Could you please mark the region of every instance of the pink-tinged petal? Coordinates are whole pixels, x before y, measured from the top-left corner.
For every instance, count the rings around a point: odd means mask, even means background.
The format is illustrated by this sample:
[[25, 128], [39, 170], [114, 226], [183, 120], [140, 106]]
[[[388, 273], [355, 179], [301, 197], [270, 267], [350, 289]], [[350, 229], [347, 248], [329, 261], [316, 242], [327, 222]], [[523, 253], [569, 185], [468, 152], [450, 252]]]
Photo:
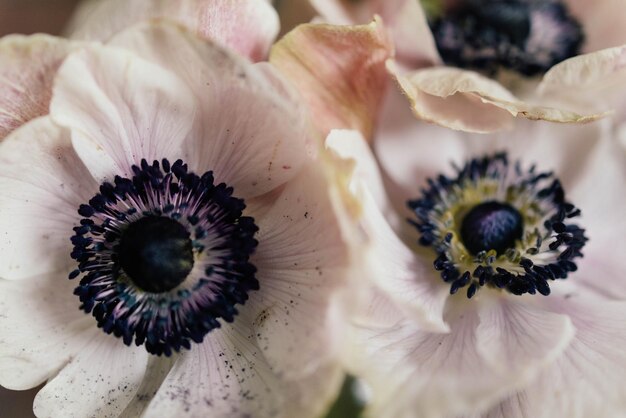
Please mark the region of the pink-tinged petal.
[[252, 64], [175, 25], [161, 23], [142, 25], [122, 33], [111, 40], [112, 44], [129, 50], [141, 57], [173, 72], [186, 82], [199, 104], [198, 116], [188, 140], [184, 145], [190, 167], [201, 172], [213, 170], [216, 179], [234, 187], [237, 196], [247, 198], [260, 195], [284, 183], [296, 175], [306, 156], [305, 144], [307, 140], [306, 112], [299, 98], [274, 69], [266, 63]]
[[35, 399], [33, 409], [37, 417], [57, 417], [61, 416], [74, 417], [98, 416], [105, 417], [117, 417], [126, 407], [135, 395], [143, 380], [149, 355], [143, 347], [126, 347], [120, 340], [97, 329], [94, 322], [91, 341], [80, 350], [59, 373], [40, 390]]
[[364, 24], [372, 20], [375, 15], [379, 15], [389, 30], [395, 46], [398, 59], [405, 65], [413, 67], [425, 66], [440, 63], [441, 59], [438, 54], [432, 33], [429, 27], [423, 10], [419, 2], [414, 0], [368, 0], [355, 2], [347, 0], [310, 0], [325, 21], [335, 24]]
[[519, 376], [512, 372], [504, 373], [489, 366], [477, 350], [476, 328], [480, 324], [474, 301], [461, 300], [449, 308], [444, 320], [450, 324], [450, 332], [442, 334], [425, 332], [411, 321], [402, 321], [392, 327], [381, 329], [363, 325], [354, 327], [354, 340], [355, 350], [351, 358], [351, 372], [362, 378], [373, 391], [367, 416], [383, 418], [413, 417], [434, 418], [453, 416], [471, 410], [486, 408], [521, 383]]
[[277, 14], [267, 0], [249, 0], [245, 1], [231, 0], [161, 0], [157, 1], [147, 0], [92, 0], [84, 3], [75, 15], [69, 32], [72, 38], [105, 41], [117, 33], [137, 23], [157, 18], [164, 18], [173, 20], [183, 24], [204, 38], [210, 39], [255, 61], [266, 59], [270, 47], [279, 31], [279, 23]]
[[112, 181], [114, 175], [132, 176], [131, 165], [138, 165], [143, 157], [150, 162], [168, 157], [172, 162], [179, 158], [187, 160], [191, 153], [182, 146], [191, 129], [194, 120], [196, 105], [193, 94], [186, 84], [169, 71], [125, 51], [101, 46], [86, 48], [71, 55], [60, 68], [56, 81], [51, 106], [51, 116], [56, 123], [71, 130], [74, 147], [93, 175], [100, 181], [106, 179]]
[[602, 114], [580, 114], [567, 110], [539, 105], [535, 105], [521, 101], [497, 82], [474, 72], [451, 67], [439, 67], [415, 71], [407, 74], [401, 74], [391, 62], [388, 69], [393, 73], [401, 89], [407, 96], [416, 117], [448, 128], [470, 132], [484, 133], [511, 128], [514, 117], [521, 117], [533, 120], [542, 120], [566, 123], [586, 123], [602, 118]]
[[583, 46], [584, 52], [591, 52], [620, 45], [626, 43], [626, 32], [624, 28], [626, 24], [626, 14], [620, 12], [623, 5], [622, 0], [598, 0], [590, 3], [586, 0], [564, 0], [571, 12], [579, 21], [582, 24], [585, 38]]
[[24, 36], [20, 35], [6, 36], [0, 40], [0, 141], [12, 131], [30, 120], [48, 113], [53, 81], [56, 71], [69, 52], [75, 47], [77, 43], [45, 35]]
[[24, 278], [65, 268], [70, 262], [71, 245], [70, 238], [79, 217], [77, 213], [79, 206], [89, 200], [97, 190], [97, 185], [72, 147], [68, 133], [50, 122], [47, 116], [32, 121], [13, 132], [0, 145], [0, 228], [3, 232], [0, 236], [0, 277], [11, 280]]
[[255, 334], [262, 351], [275, 372], [288, 379], [305, 375], [336, 357], [336, 344], [331, 317], [331, 299], [335, 291], [345, 284], [349, 271], [348, 249], [331, 200], [327, 181], [320, 164], [310, 164], [276, 196], [270, 196], [274, 203], [270, 210], [259, 217], [252, 213], [260, 229], [257, 237], [259, 244], [252, 260], [256, 267], [261, 290], [251, 295], [250, 300], [244, 308], [254, 319]]
[[618, 108], [622, 118], [626, 113], [626, 102], [622, 93], [626, 85], [626, 46], [620, 46], [575, 57], [560, 63], [555, 66], [546, 73], [538, 88], [538, 93], [545, 98], [558, 98], [580, 109], [595, 109], [599, 112]]
[[17, 281], [0, 280], [0, 327], [2, 331], [2, 337], [0, 341], [0, 384], [5, 387], [20, 390], [36, 387], [53, 376], [73, 358], [78, 354], [94, 335], [90, 329], [100, 333], [92, 318], [79, 311], [79, 300], [73, 293], [76, 284], [67, 278], [67, 270]]
[[626, 410], [626, 389], [622, 383], [626, 370], [626, 352], [622, 349], [626, 343], [626, 325], [623, 319], [626, 312], [626, 305], [622, 302], [610, 302], [601, 299], [592, 300], [574, 295], [560, 295], [548, 301], [550, 305], [562, 305], [556, 310], [570, 317], [576, 330], [576, 335], [571, 344], [553, 365], [548, 368], [522, 391], [514, 393], [484, 416], [491, 418], [511, 418], [564, 416], [576, 418], [583, 418], [591, 416], [618, 417]]
[[527, 297], [507, 296], [488, 294], [478, 298], [477, 302], [482, 304], [479, 313], [480, 322], [476, 331], [476, 343], [478, 351], [484, 360], [494, 368], [507, 372], [514, 370], [520, 380], [529, 381], [559, 357], [571, 342], [575, 332], [570, 319], [567, 315], [551, 313], [533, 305], [533, 296]]
[[315, 126], [326, 136], [332, 129], [348, 128], [359, 130], [369, 139], [375, 126], [381, 98], [387, 83], [387, 75], [384, 64], [391, 54], [391, 46], [385, 30], [378, 19], [369, 24], [357, 26], [336, 26], [324, 24], [307, 24], [299, 26], [284, 37], [272, 48], [269, 61], [297, 86], [309, 105]]

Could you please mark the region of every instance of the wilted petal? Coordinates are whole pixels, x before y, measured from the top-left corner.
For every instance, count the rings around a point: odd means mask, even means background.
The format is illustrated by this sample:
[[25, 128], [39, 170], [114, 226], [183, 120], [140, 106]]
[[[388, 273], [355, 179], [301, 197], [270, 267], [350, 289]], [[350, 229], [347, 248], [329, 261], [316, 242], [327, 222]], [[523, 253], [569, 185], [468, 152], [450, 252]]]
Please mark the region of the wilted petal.
[[420, 70], [407, 74], [401, 74], [393, 65], [389, 65], [390, 72], [395, 73], [396, 79], [402, 90], [408, 97], [415, 115], [419, 118], [449, 128], [471, 132], [485, 133], [512, 127], [512, 117], [522, 117], [533, 120], [544, 120], [554, 122], [584, 123], [598, 119], [604, 115], [583, 115], [560, 109], [529, 104], [521, 101], [498, 83], [474, 72], [451, 67], [440, 67]]
[[157, 18], [165, 18], [177, 21], [187, 26], [200, 35], [232, 49], [256, 61], [264, 59], [279, 30], [279, 24], [277, 14], [267, 0], [249, 0], [245, 1], [229, 0], [132, 0], [91, 0], [84, 3], [75, 15], [69, 32], [72, 38], [105, 41], [118, 32], [136, 23]]
[[59, 66], [70, 51], [75, 47], [77, 43], [45, 35], [23, 36], [19, 34], [5, 37], [0, 40], [0, 140], [4, 138], [13, 130], [32, 119], [48, 113], [53, 81]]
[[352, 128], [360, 131], [369, 138], [375, 125], [381, 98], [386, 85], [387, 75], [384, 64], [391, 53], [391, 47], [385, 31], [379, 19], [367, 25], [353, 26], [335, 26], [324, 24], [308, 24], [297, 27], [276, 44], [270, 53], [270, 61], [288, 78], [296, 85], [310, 106], [313, 122], [325, 137], [331, 129]]

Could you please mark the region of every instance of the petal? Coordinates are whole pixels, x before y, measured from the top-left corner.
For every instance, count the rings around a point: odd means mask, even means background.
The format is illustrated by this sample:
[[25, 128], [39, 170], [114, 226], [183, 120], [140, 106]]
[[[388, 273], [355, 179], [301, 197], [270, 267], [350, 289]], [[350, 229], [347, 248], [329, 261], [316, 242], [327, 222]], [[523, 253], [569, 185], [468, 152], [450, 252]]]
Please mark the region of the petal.
[[466, 411], [483, 408], [492, 404], [521, 383], [515, 373], [503, 373], [493, 369], [482, 358], [477, 350], [476, 331], [479, 321], [474, 301], [459, 300], [446, 312], [445, 321], [450, 324], [450, 333], [436, 334], [423, 331], [411, 321], [404, 321], [385, 329], [362, 326], [355, 327], [354, 343], [356, 350], [352, 358], [351, 371], [364, 378], [373, 391], [367, 416], [384, 418], [399, 417], [413, 417], [436, 418], [446, 416], [455, 416]]
[[257, 61], [264, 59], [279, 30], [278, 16], [267, 0], [250, 0], [244, 1], [222, 0], [183, 0], [167, 1], [137, 0], [132, 1], [122, 0], [93, 0], [85, 2], [77, 12], [70, 25], [70, 35], [75, 39], [98, 40], [102, 41], [107, 40], [120, 31], [137, 23], [158, 18], [168, 18], [183, 24], [203, 37], [214, 40], [221, 45], [230, 48], [251, 59]]
[[47, 114], [50, 100], [53, 80], [57, 70], [64, 58], [77, 44], [66, 40], [45, 35], [24, 36], [20, 35], [4, 36], [0, 41], [0, 139], [4, 138], [13, 130], [32, 119]]
[[574, 16], [578, 19], [583, 26], [585, 41], [583, 45], [584, 52], [591, 52], [620, 45], [626, 43], [626, 33], [623, 29], [626, 24], [626, 15], [623, 13], [615, 13], [624, 4], [619, 0], [599, 0], [591, 4], [587, 1], [583, 0], [565, 0], [565, 2]]
[[67, 133], [51, 123], [48, 117], [34, 120], [15, 131], [0, 144], [0, 187], [3, 191], [0, 197], [0, 228], [3, 232], [0, 236], [0, 277], [7, 279], [20, 279], [52, 271], [58, 271], [69, 264], [71, 248], [70, 238], [79, 218], [77, 211], [81, 203], [87, 202], [97, 190], [97, 185], [73, 150]]
[[545, 98], [558, 98], [580, 109], [597, 109], [598, 112], [610, 110], [617, 106], [622, 114], [626, 114], [626, 103], [621, 93], [626, 85], [626, 46], [621, 46], [574, 57], [558, 64], [549, 70], [545, 75], [537, 90], [540, 95]]
[[94, 326], [92, 340], [51, 380], [40, 390], [35, 399], [33, 409], [37, 417], [56, 417], [60, 416], [77, 417], [93, 416], [106, 417], [117, 417], [135, 395], [144, 376], [149, 355], [143, 347], [127, 347], [117, 338], [103, 333]]
[[306, 157], [305, 142], [307, 138], [305, 110], [299, 98], [268, 64], [253, 65], [178, 27], [166, 24], [151, 24], [137, 27], [115, 37], [112, 42], [170, 70], [185, 80], [195, 94], [200, 105], [200, 116], [185, 147], [190, 158], [189, 164], [203, 172], [212, 169], [217, 180], [234, 187], [236, 195], [247, 198], [262, 194], [287, 181], [295, 175]]
[[323, 24], [307, 24], [299, 26], [280, 40], [273, 48], [270, 55], [270, 62], [298, 87], [311, 109], [315, 124], [325, 137], [331, 129], [352, 128], [363, 132], [366, 137], [370, 137], [374, 126], [381, 96], [386, 85], [387, 76], [384, 63], [391, 53], [391, 47], [384, 28], [378, 19], [368, 25], [352, 26], [335, 26]]
[[134, 396], [120, 415], [119, 418], [133, 418], [140, 417], [147, 408], [170, 371], [175, 361], [175, 357], [149, 356], [146, 368], [146, 372], [142, 382]]
[[2, 331], [2, 338], [0, 342], [0, 384], [8, 388], [20, 390], [36, 387], [51, 377], [81, 351], [94, 335], [91, 331], [102, 333], [96, 329], [94, 320], [78, 310], [79, 300], [72, 292], [76, 284], [68, 280], [66, 272], [58, 272], [17, 281], [0, 280], [0, 327]]
[[408, 0], [368, 0], [356, 2], [350, 2], [334, 0], [310, 0], [313, 5], [326, 21], [335, 24], [364, 24], [370, 22], [378, 14], [389, 29], [396, 48], [397, 57], [404, 65], [413, 67], [431, 65], [441, 62], [432, 34], [428, 24], [423, 9], [418, 1]]
[[258, 343], [273, 370], [288, 379], [308, 374], [337, 355], [330, 310], [330, 302], [334, 291], [346, 282], [349, 264], [348, 249], [342, 234], [329, 194], [326, 180], [319, 164], [310, 164], [292, 181], [287, 184], [270, 210], [257, 220], [259, 245], [252, 261], [258, 269], [257, 277], [260, 284], [260, 290], [254, 293], [244, 308], [253, 317]]
[[473, 72], [450, 67], [437, 67], [415, 71], [406, 75], [401, 74], [394, 65], [390, 63], [389, 70], [395, 77], [401, 89], [407, 96], [416, 117], [452, 129], [480, 133], [485, 133], [512, 127], [512, 117], [522, 117], [533, 120], [544, 120], [553, 122], [582, 123], [593, 121], [604, 116], [599, 114], [582, 115], [571, 111], [526, 103], [519, 100], [497, 82]]
[[621, 383], [626, 372], [626, 354], [623, 349], [626, 339], [626, 328], [623, 318], [626, 312], [626, 304], [622, 302], [609, 302], [602, 299], [594, 300], [574, 295], [559, 295], [558, 299], [551, 296], [550, 305], [561, 305], [557, 311], [569, 315], [576, 329], [576, 336], [569, 347], [552, 367], [548, 368], [522, 391], [514, 394], [495, 407], [487, 416], [491, 418], [499, 417], [516, 418], [535, 416], [539, 417], [566, 416], [576, 418], [582, 418], [590, 416], [619, 416], [626, 408], [626, 389]]
[[[145, 412], [145, 417], [182, 416], [209, 416], [217, 418], [253, 416], [263, 418], [277, 415], [282, 402], [278, 389], [278, 383], [255, 343], [252, 331], [241, 325], [226, 325], [208, 335], [202, 344], [193, 346], [191, 350], [180, 355], [174, 366]], [[236, 324], [246, 322], [239, 315]]]
[[98, 181], [112, 180], [114, 175], [132, 176], [131, 166], [139, 164], [143, 157], [150, 162], [168, 157], [171, 161], [188, 156], [183, 154], [182, 145], [190, 130], [194, 119], [195, 105], [191, 91], [182, 81], [169, 72], [130, 53], [118, 49], [99, 46], [87, 48], [71, 55], [60, 68], [56, 81], [51, 106], [51, 115], [54, 121], [72, 131], [72, 142], [77, 152]]
[[476, 346], [483, 359], [494, 368], [507, 372], [514, 370], [519, 380], [529, 381], [559, 357], [571, 342], [575, 332], [570, 319], [567, 315], [555, 314], [533, 306], [533, 296], [523, 298], [512, 296], [497, 297], [496, 293], [482, 296], [482, 305], [479, 311], [480, 323], [476, 331]]

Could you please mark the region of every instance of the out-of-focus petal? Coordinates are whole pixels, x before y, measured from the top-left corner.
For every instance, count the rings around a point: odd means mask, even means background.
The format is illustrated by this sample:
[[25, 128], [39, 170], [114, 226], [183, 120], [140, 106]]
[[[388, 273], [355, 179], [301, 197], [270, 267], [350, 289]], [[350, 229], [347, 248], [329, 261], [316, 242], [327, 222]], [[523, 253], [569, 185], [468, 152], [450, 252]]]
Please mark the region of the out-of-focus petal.
[[30, 120], [48, 113], [53, 81], [59, 66], [67, 55], [78, 43], [67, 40], [39, 34], [30, 36], [14, 35], [5, 37], [0, 40], [0, 141], [12, 131]]
[[4, 279], [21, 279], [53, 271], [59, 271], [68, 266], [71, 249], [70, 237], [79, 217], [77, 213], [80, 204], [88, 201], [97, 190], [97, 184], [73, 149], [67, 132], [54, 125], [47, 116], [32, 121], [15, 131], [0, 144], [0, 227], [3, 232], [0, 236], [0, 276]]
[[125, 51], [114, 48], [94, 47], [77, 52], [67, 59], [59, 70], [51, 106], [51, 116], [55, 122], [71, 130], [73, 146], [96, 179], [112, 181], [114, 175], [132, 176], [131, 166], [139, 164], [143, 157], [151, 163], [155, 159], [169, 158], [171, 162], [179, 158], [186, 160], [189, 155], [183, 152], [183, 144], [193, 124], [196, 108], [194, 97], [189, 88], [178, 77], [162, 68]]
[[626, 43], [626, 14], [619, 12], [623, 6], [622, 0], [598, 0], [591, 3], [587, 0], [564, 0], [572, 13], [579, 21], [582, 24], [585, 38], [583, 46], [584, 52], [591, 52], [620, 45]]
[[84, 3], [73, 18], [69, 32], [72, 38], [105, 41], [118, 32], [136, 23], [156, 18], [165, 18], [177, 21], [185, 25], [202, 36], [215, 41], [222, 45], [230, 48], [255, 61], [264, 59], [279, 30], [278, 16], [267, 0], [156, 0], [91, 0]]
[[420, 70], [402, 75], [392, 63], [388, 68], [394, 74], [399, 86], [407, 96], [416, 117], [452, 129], [480, 133], [485, 133], [510, 128], [514, 117], [522, 117], [533, 120], [544, 120], [553, 122], [582, 123], [593, 121], [603, 116], [598, 114], [584, 115], [566, 110], [522, 102], [497, 82], [473, 72], [451, 67], [439, 67]]
[[375, 125], [382, 95], [387, 83], [387, 75], [384, 62], [392, 55], [391, 46], [385, 30], [378, 19], [369, 24], [356, 26], [336, 26], [324, 24], [307, 24], [299, 26], [278, 42], [271, 51], [270, 60], [280, 71], [298, 87], [310, 107], [313, 121], [325, 137], [332, 129], [349, 128], [361, 131], [369, 138]]

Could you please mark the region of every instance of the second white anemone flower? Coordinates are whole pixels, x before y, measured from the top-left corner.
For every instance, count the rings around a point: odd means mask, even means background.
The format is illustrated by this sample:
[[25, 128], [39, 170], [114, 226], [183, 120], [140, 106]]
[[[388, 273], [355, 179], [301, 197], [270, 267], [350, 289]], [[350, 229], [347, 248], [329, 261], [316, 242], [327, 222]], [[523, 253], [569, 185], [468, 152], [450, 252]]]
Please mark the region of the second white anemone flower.
[[37, 118], [11, 132], [0, 145], [0, 259], [0, 384], [11, 389], [33, 388], [46, 382], [35, 399], [34, 410], [39, 417], [127, 416], [302, 417], [319, 415], [335, 394], [341, 375], [334, 357], [333, 330], [328, 320], [331, 296], [346, 274], [348, 259], [323, 172], [306, 147], [313, 144], [304, 108], [268, 64], [253, 64], [176, 26], [158, 23], [136, 27], [113, 37], [107, 44], [86, 45], [67, 56], [55, 76], [49, 115]]
[[[421, 417], [579, 417], [596, 416], [617, 417], [626, 414], [626, 392], [621, 382], [626, 372], [626, 333], [624, 293], [624, 252], [623, 185], [626, 178], [624, 153], [609, 123], [575, 127], [522, 123], [514, 134], [485, 136], [463, 134], [414, 122], [408, 109], [389, 123], [394, 128], [376, 140], [377, 159], [357, 134], [334, 132], [327, 144], [343, 156], [357, 160], [356, 178], [351, 187], [364, 201], [361, 228], [367, 235], [370, 247], [364, 256], [362, 278], [370, 277], [370, 287], [360, 310], [353, 318], [353, 344], [347, 360], [355, 374], [364, 378], [372, 393], [369, 416], [402, 418]], [[379, 162], [386, 175], [383, 181], [377, 170]], [[356, 288], [367, 287], [361, 279]]]

